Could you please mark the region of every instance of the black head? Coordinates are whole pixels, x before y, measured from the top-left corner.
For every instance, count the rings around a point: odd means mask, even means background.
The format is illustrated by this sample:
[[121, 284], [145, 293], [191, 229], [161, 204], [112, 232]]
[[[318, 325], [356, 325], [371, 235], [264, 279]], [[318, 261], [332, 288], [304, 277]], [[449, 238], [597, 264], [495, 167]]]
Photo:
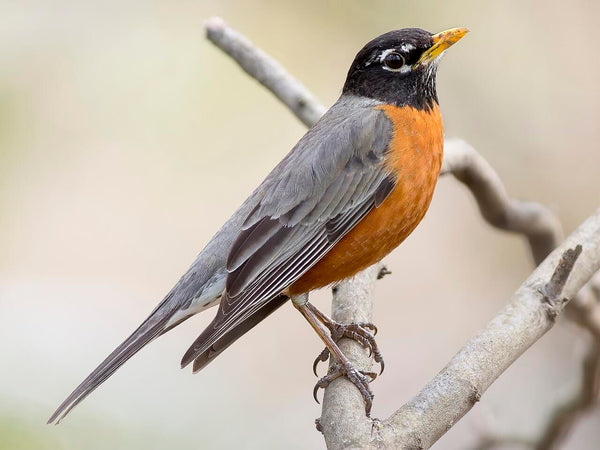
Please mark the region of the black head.
[[342, 93], [371, 98], [399, 106], [407, 105], [420, 109], [430, 109], [437, 103], [436, 82], [437, 65], [445, 50], [465, 35], [468, 30], [461, 28], [452, 29], [435, 35], [419, 28], [409, 28], [387, 32], [369, 42], [356, 56], [350, 69]]

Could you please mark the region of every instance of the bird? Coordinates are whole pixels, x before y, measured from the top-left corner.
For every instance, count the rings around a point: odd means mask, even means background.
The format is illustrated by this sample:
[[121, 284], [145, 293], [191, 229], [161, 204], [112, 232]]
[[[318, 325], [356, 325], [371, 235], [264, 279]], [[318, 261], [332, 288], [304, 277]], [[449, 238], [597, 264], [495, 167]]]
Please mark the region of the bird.
[[465, 28], [455, 28], [435, 34], [416, 28], [405, 28], [385, 33], [368, 42], [356, 55], [350, 67], [339, 99], [306, 133], [205, 246], [188, 270], [136, 330], [109, 355], [59, 406], [47, 422], [57, 423], [144, 346], [197, 313], [218, 304], [217, 314], [182, 357], [182, 368], [193, 363], [193, 371], [198, 372], [238, 339], [289, 300], [309, 323], [326, 346], [313, 365], [332, 357], [335, 367], [316, 384], [315, 390], [344, 375], [360, 390], [365, 403], [365, 414], [369, 416], [373, 399], [369, 384], [375, 375], [357, 370], [336, 344], [341, 337], [353, 338], [370, 350], [383, 370], [383, 359], [374, 338], [376, 327], [370, 323], [338, 324], [321, 312], [308, 301], [310, 292], [348, 278], [379, 261], [399, 245], [419, 224], [429, 207], [441, 168], [443, 153], [443, 127], [436, 87], [437, 67], [445, 51], [469, 31]]

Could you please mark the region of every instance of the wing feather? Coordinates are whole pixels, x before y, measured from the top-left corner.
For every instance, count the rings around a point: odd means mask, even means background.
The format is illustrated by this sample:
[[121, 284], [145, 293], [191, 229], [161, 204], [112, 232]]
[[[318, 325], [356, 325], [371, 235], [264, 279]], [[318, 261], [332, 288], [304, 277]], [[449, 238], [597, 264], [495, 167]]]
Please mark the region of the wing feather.
[[[315, 264], [372, 209], [380, 205], [395, 186], [395, 177], [388, 172], [383, 162], [392, 131], [388, 118], [370, 101], [346, 98], [340, 101], [308, 132], [280, 165], [270, 174], [264, 196], [246, 220], [229, 256], [226, 288], [216, 317], [185, 354], [182, 361], [183, 366], [204, 354], [217, 342], [233, 330], [245, 330], [244, 320], [255, 321], [258, 312]], [[384, 132], [386, 139], [376, 134]]]

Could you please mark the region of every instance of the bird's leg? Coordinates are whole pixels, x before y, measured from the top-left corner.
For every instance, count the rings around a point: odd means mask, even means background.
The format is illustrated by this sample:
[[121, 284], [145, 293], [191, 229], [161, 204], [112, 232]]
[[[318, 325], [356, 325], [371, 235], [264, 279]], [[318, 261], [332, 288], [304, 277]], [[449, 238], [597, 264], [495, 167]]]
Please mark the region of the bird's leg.
[[[359, 390], [365, 402], [365, 407], [366, 415], [369, 416], [374, 396], [369, 387], [369, 383], [376, 377], [376, 374], [357, 370], [343, 353], [338, 346], [335, 339], [324, 329], [323, 325], [327, 327], [333, 335], [332, 324], [340, 325], [324, 315], [308, 302], [308, 294], [304, 294], [291, 298], [294, 305], [307, 320], [325, 344], [328, 355], [332, 355], [336, 362], [332, 370], [316, 384], [313, 393], [313, 394], [318, 403], [316, 395], [319, 388], [324, 388], [328, 386], [330, 382], [342, 376], [346, 376]], [[348, 334], [343, 332], [341, 328], [334, 328], [342, 333], [338, 339]], [[352, 336], [347, 336], [357, 340], [362, 344], [369, 341], [365, 339], [361, 341]], [[355, 331], [349, 332], [350, 335], [358, 332]], [[372, 351], [375, 355], [376, 346]], [[364, 334], [361, 331], [356, 336]]]
[[[375, 339], [377, 328], [374, 324], [367, 322], [356, 322], [348, 324], [341, 324], [332, 320], [307, 301], [307, 306], [313, 312], [320, 322], [330, 330], [331, 336], [336, 343], [341, 339], [345, 337], [356, 341], [369, 351], [375, 361], [380, 364], [380, 370], [379, 374], [383, 373], [385, 365], [383, 358]], [[326, 347], [317, 357], [313, 364], [313, 372], [317, 375], [317, 367], [320, 362], [326, 362], [330, 355], [329, 349]]]

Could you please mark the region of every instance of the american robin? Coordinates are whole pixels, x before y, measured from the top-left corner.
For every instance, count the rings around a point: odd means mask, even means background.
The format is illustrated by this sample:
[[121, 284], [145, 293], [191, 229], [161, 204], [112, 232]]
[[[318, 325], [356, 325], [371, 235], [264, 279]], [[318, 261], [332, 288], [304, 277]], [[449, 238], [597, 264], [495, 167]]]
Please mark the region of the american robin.
[[308, 292], [349, 277], [380, 260], [397, 246], [414, 230], [428, 209], [441, 168], [443, 149], [443, 129], [436, 91], [436, 71], [443, 52], [469, 31], [459, 27], [436, 34], [415, 28], [387, 32], [366, 44], [355, 57], [347, 76], [341, 97], [301, 139], [225, 224], [200, 253], [190, 268], [144, 322], [85, 379], [54, 412], [49, 423], [62, 418], [146, 344], [200, 311], [220, 302], [217, 315], [184, 355], [181, 367], [193, 362], [193, 372], [199, 371], [236, 340], [290, 299], [326, 344], [326, 349], [317, 361], [334, 357], [337, 369], [316, 384], [321, 388], [337, 376], [347, 376], [363, 394], [368, 416], [373, 396], [368, 385], [370, 377], [354, 368], [335, 343], [342, 335], [354, 338], [374, 352], [376, 361], [383, 363], [373, 337], [374, 326], [364, 323], [345, 325], [335, 323], [308, 302]]

